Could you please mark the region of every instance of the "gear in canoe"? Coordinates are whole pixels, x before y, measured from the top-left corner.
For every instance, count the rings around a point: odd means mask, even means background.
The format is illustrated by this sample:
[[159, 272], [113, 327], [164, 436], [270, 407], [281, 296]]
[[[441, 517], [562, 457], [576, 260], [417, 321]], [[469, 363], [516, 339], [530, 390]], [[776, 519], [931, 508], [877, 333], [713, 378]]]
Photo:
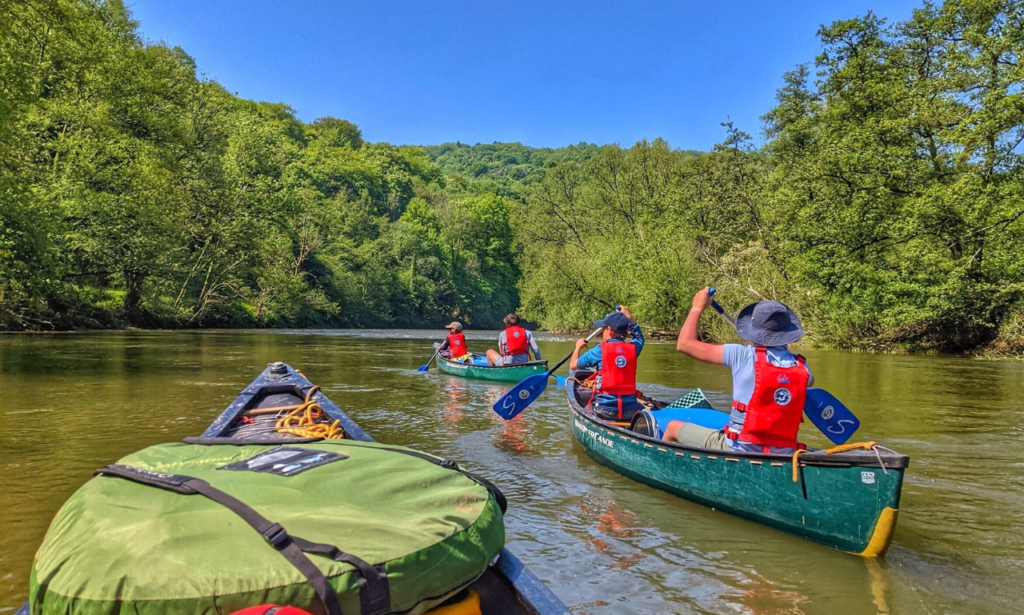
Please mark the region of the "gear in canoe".
[[300, 374], [283, 364], [273, 364], [237, 398], [200, 438], [149, 447], [102, 468], [58, 512], [32, 564], [29, 607], [33, 615], [75, 612], [82, 615], [228, 613], [259, 607], [264, 613], [306, 611], [315, 615], [414, 613], [534, 613], [568, 615], [563, 605], [503, 547], [505, 498], [493, 485], [450, 461], [403, 447], [377, 444]]

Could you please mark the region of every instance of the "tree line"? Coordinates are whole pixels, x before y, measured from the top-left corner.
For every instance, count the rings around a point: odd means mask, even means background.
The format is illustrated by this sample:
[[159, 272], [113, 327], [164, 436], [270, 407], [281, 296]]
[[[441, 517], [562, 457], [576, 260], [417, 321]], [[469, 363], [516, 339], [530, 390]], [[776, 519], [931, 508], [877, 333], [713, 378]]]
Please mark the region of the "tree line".
[[[512, 308], [547, 328], [577, 327], [618, 303], [628, 303], [641, 321], [668, 330], [681, 323], [695, 289], [709, 283], [732, 310], [763, 297], [785, 301], [801, 314], [814, 342], [842, 347], [1014, 352], [1024, 351], [1024, 180], [1021, 176], [1024, 135], [1024, 10], [1017, 0], [955, 0], [923, 5], [905, 22], [887, 23], [871, 14], [821, 27], [821, 55], [788, 74], [764, 120], [764, 141], [759, 147], [740, 127], [724, 124], [723, 141], [708, 152], [681, 151], [658, 139], [627, 147], [580, 144], [554, 150], [507, 144], [402, 147], [364, 142], [357, 126], [334, 117], [303, 124], [288, 106], [242, 100], [200, 74], [184, 50], [144, 42], [129, 14], [117, 0], [25, 0], [0, 6], [0, 326], [7, 329], [136, 326], [429, 326], [455, 316], [474, 326], [493, 327]], [[708, 335], [727, 336], [718, 323], [708, 323]]]
[[766, 143], [755, 150], [748, 135], [728, 124], [723, 142], [703, 156], [674, 151], [664, 141], [640, 142], [630, 148], [606, 147], [590, 161], [561, 163], [548, 172], [515, 217], [524, 312], [548, 326], [572, 326], [618, 302], [628, 303], [644, 322], [670, 330], [683, 320], [695, 289], [707, 284], [720, 289], [720, 302], [735, 309], [751, 301], [772, 297], [792, 305], [804, 319], [813, 341], [838, 347], [1008, 352], [1024, 351], [1024, 176], [1024, 9], [1021, 2], [997, 0], [948, 0], [939, 6], [927, 2], [907, 21], [889, 24], [873, 15], [833, 23], [821, 29], [822, 52], [814, 61], [787, 74], [775, 107], [764, 115]]
[[0, 5], [0, 267], [0, 323], [7, 329], [136, 326], [406, 326], [433, 324], [454, 316], [482, 325], [494, 325], [518, 303], [507, 198], [460, 183], [450, 184], [422, 148], [366, 143], [353, 123], [329, 117], [305, 125], [287, 105], [243, 101], [197, 73], [195, 62], [182, 49], [146, 43], [120, 0], [27, 0]]

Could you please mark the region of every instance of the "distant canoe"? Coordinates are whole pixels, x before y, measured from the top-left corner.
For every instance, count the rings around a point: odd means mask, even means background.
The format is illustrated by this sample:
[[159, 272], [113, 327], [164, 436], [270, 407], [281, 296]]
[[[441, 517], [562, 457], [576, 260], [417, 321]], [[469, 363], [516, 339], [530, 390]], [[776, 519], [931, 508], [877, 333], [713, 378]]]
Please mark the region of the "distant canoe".
[[664, 491], [825, 545], [867, 557], [884, 556], [894, 533], [905, 469], [909, 466], [909, 457], [889, 450], [855, 450], [832, 454], [814, 450], [799, 454], [797, 480], [793, 481], [793, 456], [758, 454], [696, 448], [652, 438], [602, 420], [584, 410], [592, 391], [571, 379], [566, 384], [572, 433], [591, 458], [623, 475]]
[[437, 365], [442, 372], [456, 376], [501, 382], [517, 383], [529, 376], [536, 374], [541, 374], [547, 371], [547, 361], [535, 361], [509, 366], [499, 366], [481, 365], [470, 362], [460, 362], [448, 360], [438, 356]]

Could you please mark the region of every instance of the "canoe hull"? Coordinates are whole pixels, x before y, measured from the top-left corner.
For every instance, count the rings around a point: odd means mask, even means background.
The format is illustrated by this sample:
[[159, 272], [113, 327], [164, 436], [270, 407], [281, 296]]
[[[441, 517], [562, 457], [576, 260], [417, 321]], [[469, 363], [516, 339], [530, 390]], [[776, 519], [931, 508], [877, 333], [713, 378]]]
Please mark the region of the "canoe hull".
[[494, 381], [499, 382], [517, 383], [532, 375], [545, 373], [547, 369], [547, 361], [538, 361], [512, 366], [483, 366], [451, 361], [438, 357], [437, 364], [441, 371], [450, 375], [468, 378]]
[[598, 462], [632, 479], [673, 494], [828, 546], [867, 557], [881, 556], [887, 550], [894, 532], [906, 462], [906, 456], [888, 454], [885, 471], [868, 451], [824, 457], [823, 453], [801, 454], [798, 480], [794, 482], [792, 459], [787, 456], [742, 454], [691, 448], [645, 437], [602, 421], [588, 414], [570, 398], [570, 418], [572, 433], [588, 455]]

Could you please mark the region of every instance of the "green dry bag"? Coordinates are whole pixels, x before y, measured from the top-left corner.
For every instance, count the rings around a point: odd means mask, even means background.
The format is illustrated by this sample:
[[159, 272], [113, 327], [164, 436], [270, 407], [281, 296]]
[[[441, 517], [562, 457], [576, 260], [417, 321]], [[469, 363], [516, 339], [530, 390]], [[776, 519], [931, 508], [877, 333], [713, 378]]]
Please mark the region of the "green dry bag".
[[163, 615], [226, 614], [261, 603], [297, 606], [320, 615], [374, 615], [423, 612], [472, 583], [499, 554], [504, 544], [503, 499], [487, 482], [458, 469], [457, 465], [405, 448], [347, 439], [297, 444], [247, 445], [166, 444], [147, 448], [101, 470], [67, 501], [54, 519], [32, 565], [30, 601], [32, 615]]

